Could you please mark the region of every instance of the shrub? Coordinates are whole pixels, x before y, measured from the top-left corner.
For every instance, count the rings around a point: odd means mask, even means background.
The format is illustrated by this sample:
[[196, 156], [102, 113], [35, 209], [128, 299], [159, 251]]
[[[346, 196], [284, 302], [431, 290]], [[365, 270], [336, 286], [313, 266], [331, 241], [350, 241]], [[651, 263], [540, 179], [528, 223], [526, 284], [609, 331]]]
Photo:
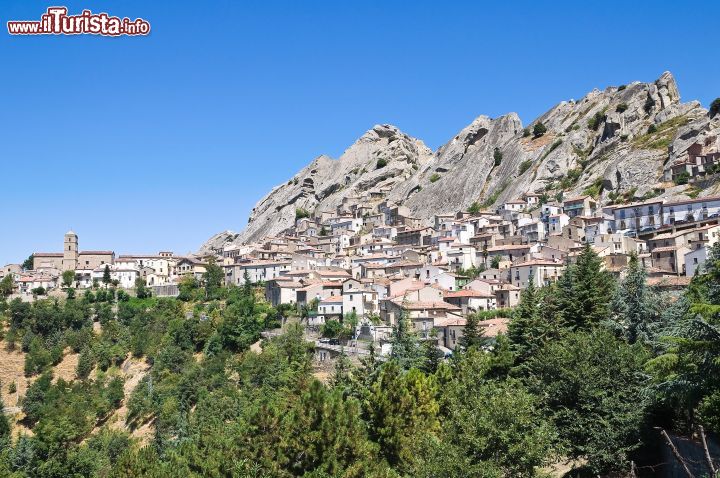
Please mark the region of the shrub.
[[719, 113], [720, 113], [720, 98], [716, 98], [711, 104], [709, 110], [709, 116], [712, 118]]
[[376, 169], [380, 169], [384, 167], [388, 164], [386, 159], [381, 158], [379, 160], [378, 158], [376, 165]]
[[582, 173], [582, 168], [574, 168], [569, 170], [565, 177], [562, 178], [560, 185], [561, 189], [568, 189], [575, 185]]
[[644, 107], [645, 112], [648, 114], [650, 113], [655, 105], [655, 101], [653, 99], [650, 95], [648, 95], [645, 102]]
[[542, 122], [539, 122], [534, 125], [533, 130], [533, 135], [536, 139], [537, 138], [543, 135], [547, 132], [547, 128], [545, 126]]
[[621, 113], [625, 112], [628, 108], [628, 105], [625, 103], [620, 103], [616, 108], [616, 112]]
[[597, 178], [593, 183], [593, 184], [586, 188], [582, 194], [591, 196], [596, 199], [600, 196], [603, 188], [603, 182], [602, 178]]
[[687, 184], [690, 178], [690, 174], [687, 171], [683, 171], [674, 178], [674, 182], [678, 185], [682, 185]]
[[648, 134], [652, 134], [658, 131], [656, 125], [653, 124], [649, 126], [647, 132]]
[[626, 89], [626, 85], [622, 85], [618, 86], [618, 91], [622, 91]]
[[434, 173], [430, 176], [429, 180], [432, 184], [440, 179], [440, 175], [438, 173]]
[[524, 161], [519, 165], [519, 174], [521, 175], [525, 172], [530, 168], [532, 164], [532, 160], [529, 159]]
[[531, 135], [531, 132], [529, 128], [524, 128], [523, 131], [523, 137], [527, 137]]
[[672, 118], [657, 125], [652, 125], [655, 127], [648, 130], [647, 134], [634, 138], [633, 143], [638, 149], [647, 149], [666, 150], [680, 127], [686, 125], [689, 120], [685, 115]]
[[296, 208], [295, 216], [296, 220], [310, 217], [310, 212], [303, 208]]
[[476, 201], [472, 203], [468, 209], [468, 212], [471, 214], [477, 214], [481, 209], [481, 205]]
[[601, 124], [606, 121], [606, 115], [602, 112], [596, 112], [592, 118], [588, 121], [588, 127], [591, 129], [596, 131], [600, 125]]
[[550, 154], [561, 145], [563, 141], [559, 139], [554, 142], [553, 143], [542, 156], [539, 161], [542, 161]]
[[493, 156], [494, 160], [494, 164], [495, 166], [499, 166], [500, 165], [503, 158], [503, 155], [501, 151], [496, 147], [494, 150]]

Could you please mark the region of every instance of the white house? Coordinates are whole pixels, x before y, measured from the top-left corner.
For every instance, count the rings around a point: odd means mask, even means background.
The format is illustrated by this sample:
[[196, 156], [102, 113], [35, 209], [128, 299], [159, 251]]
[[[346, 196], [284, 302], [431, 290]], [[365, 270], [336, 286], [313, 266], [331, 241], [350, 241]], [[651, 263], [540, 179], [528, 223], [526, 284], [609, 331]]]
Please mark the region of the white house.
[[511, 268], [511, 278], [512, 284], [523, 289], [527, 287], [529, 283], [530, 277], [532, 277], [535, 285], [538, 286], [548, 285], [558, 279], [564, 267], [563, 263], [541, 259], [533, 259], [522, 263], [514, 264]]
[[664, 203], [662, 210], [662, 224], [666, 225], [670, 225], [707, 219], [711, 217], [718, 217], [720, 214], [720, 196], [701, 198]]
[[663, 204], [662, 200], [651, 200], [653, 201], [616, 206], [613, 210], [613, 232], [626, 233], [630, 231], [635, 232], [644, 232], [659, 228], [662, 223], [662, 214]]

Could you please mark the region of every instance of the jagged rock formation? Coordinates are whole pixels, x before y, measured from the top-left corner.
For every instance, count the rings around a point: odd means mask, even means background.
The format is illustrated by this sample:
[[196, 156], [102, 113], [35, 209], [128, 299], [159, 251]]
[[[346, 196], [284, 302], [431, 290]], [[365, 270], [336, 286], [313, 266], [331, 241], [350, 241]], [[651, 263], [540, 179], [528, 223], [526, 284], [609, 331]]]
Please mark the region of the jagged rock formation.
[[276, 187], [256, 205], [251, 214], [247, 227], [240, 236], [240, 241], [248, 241], [279, 232], [294, 225], [296, 211], [334, 210], [345, 197], [360, 196], [367, 193], [387, 194], [406, 181], [433, 159], [433, 152], [419, 140], [412, 138], [390, 125], [377, 125], [362, 136], [337, 160], [324, 156], [318, 157], [285, 184]]
[[[317, 211], [334, 209], [345, 200], [372, 196], [409, 207], [415, 216], [429, 220], [435, 214], [453, 212], [468, 207], [475, 202], [490, 207], [528, 192], [560, 197], [589, 192], [603, 199], [623, 194], [632, 198], [641, 198], [653, 194], [677, 195], [682, 189], [663, 182], [663, 172], [694, 143], [707, 140], [716, 141], [720, 133], [720, 115], [712, 119], [697, 101], [682, 103], [673, 75], [666, 71], [656, 82], [631, 84], [592, 91], [581, 99], [560, 102], [525, 128], [514, 112], [495, 119], [481, 115], [434, 153], [419, 140], [411, 137], [390, 125], [377, 125], [363, 135], [337, 160], [321, 155], [286, 183], [276, 187], [253, 208], [246, 230], [238, 234], [227, 232], [215, 235], [200, 250], [216, 249], [228, 242], [244, 243], [279, 233], [293, 226], [297, 210]], [[538, 122], [547, 128], [543, 135], [536, 137], [531, 133]]]

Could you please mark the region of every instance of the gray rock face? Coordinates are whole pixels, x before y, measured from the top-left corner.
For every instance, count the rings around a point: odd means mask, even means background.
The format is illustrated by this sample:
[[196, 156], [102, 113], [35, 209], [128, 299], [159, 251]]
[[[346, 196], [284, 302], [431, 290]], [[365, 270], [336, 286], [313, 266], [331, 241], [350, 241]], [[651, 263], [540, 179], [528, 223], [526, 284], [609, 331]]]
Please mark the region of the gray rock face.
[[592, 91], [580, 100], [562, 101], [531, 123], [526, 130], [532, 132], [535, 124], [542, 123], [548, 131], [539, 138], [525, 132], [519, 117], [513, 112], [495, 119], [481, 115], [434, 153], [419, 140], [411, 137], [390, 125], [377, 125], [363, 135], [336, 160], [323, 156], [318, 157], [286, 183], [276, 187], [255, 206], [245, 229], [239, 234], [228, 232], [216, 235], [203, 245], [201, 252], [220, 247], [226, 243], [246, 243], [280, 233], [294, 225], [296, 208], [313, 212], [332, 210], [345, 199], [367, 197], [371, 194], [408, 207], [414, 215], [429, 222], [435, 214], [454, 212], [477, 202], [485, 206], [493, 206], [529, 192], [569, 196], [580, 194], [591, 186], [601, 185], [600, 198], [632, 191], [638, 197], [661, 186], [677, 194], [677, 188], [661, 184], [664, 170], [697, 141], [716, 141], [720, 133], [720, 115], [712, 120], [698, 102], [681, 103], [678, 88], [672, 75], [665, 71], [656, 82], [632, 84]]
[[281, 232], [294, 225], [297, 209], [310, 211], [333, 210], [347, 197], [360, 196], [367, 193], [393, 190], [411, 177], [433, 159], [433, 152], [420, 141], [410, 137], [391, 125], [376, 125], [361, 137], [336, 160], [323, 156], [318, 157], [285, 184], [276, 187], [256, 205], [251, 214], [246, 229], [233, 241], [238, 242], [248, 242]]

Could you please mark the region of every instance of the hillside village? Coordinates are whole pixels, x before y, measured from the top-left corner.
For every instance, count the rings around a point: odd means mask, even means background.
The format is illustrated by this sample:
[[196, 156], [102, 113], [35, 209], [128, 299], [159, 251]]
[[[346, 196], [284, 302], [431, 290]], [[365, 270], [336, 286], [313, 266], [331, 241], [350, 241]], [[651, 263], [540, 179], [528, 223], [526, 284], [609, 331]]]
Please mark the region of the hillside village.
[[[263, 287], [269, 304], [303, 312], [304, 325], [317, 329], [330, 320], [342, 322], [352, 316], [353, 336], [381, 344], [387, 343], [401, 313], [407, 312], [422, 339], [435, 341], [448, 354], [458, 346], [468, 315], [475, 314], [489, 337], [506, 330], [511, 309], [519, 303], [521, 291], [532, 282], [539, 287], [558, 280], [566, 266], [588, 245], [603, 259], [605, 268], [620, 278], [631, 256], [635, 254], [647, 272], [647, 283], [667, 291], [681, 291], [702, 267], [720, 231], [720, 196], [671, 201], [656, 199], [625, 204], [603, 205], [590, 195], [571, 197], [557, 203], [540, 194], [525, 194], [492, 210], [483, 210], [476, 204], [468, 210], [434, 216], [432, 226], [426, 226], [406, 208], [377, 197], [346, 198], [335, 210], [323, 210], [313, 214], [298, 208], [295, 225], [282, 234], [249, 244], [228, 244], [202, 254], [179, 256], [167, 251], [149, 255], [117, 255], [112, 251], [80, 251], [78, 237], [72, 230], [64, 235], [63, 252], [34, 252], [30, 269], [14, 263], [3, 267], [0, 278], [11, 277], [15, 294], [27, 300], [62, 290], [64, 273], [72, 270], [70, 287], [87, 290], [109, 284], [131, 291], [140, 285], [159, 297], [178, 296], [182, 280], [202, 281], [210, 263], [222, 267], [226, 285], [244, 286], [246, 280]], [[683, 165], [718, 159], [716, 152], [700, 157], [690, 155]], [[698, 176], [698, 169], [682, 170]]]

